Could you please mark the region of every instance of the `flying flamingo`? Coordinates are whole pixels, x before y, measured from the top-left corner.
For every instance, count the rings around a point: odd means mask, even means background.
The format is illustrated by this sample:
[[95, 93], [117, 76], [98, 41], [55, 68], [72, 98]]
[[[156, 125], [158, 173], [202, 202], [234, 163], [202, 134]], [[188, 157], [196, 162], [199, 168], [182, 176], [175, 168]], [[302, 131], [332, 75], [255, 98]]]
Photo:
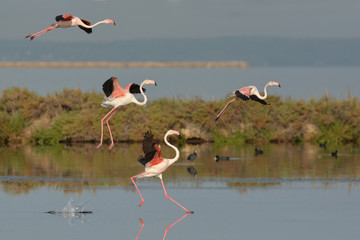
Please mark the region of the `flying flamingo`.
[[[110, 134], [111, 144], [108, 149], [111, 150], [114, 145], [113, 139], [109, 123], [108, 123], [110, 119], [120, 107], [132, 103], [142, 106], [147, 103], [147, 98], [144, 92], [146, 91], [143, 87], [144, 84], [152, 84], [157, 86], [156, 82], [152, 80], [147, 80], [149, 79], [143, 81], [140, 86], [138, 84], [132, 83], [129, 84], [123, 88], [119, 84], [118, 78], [112, 77], [103, 83], [102, 87], [105, 95], [105, 101], [100, 104], [104, 107], [113, 107], [113, 109], [108, 112], [101, 120], [101, 138], [100, 143], [96, 148], [101, 148], [103, 141], [103, 123], [106, 118], [106, 123]], [[144, 102], [139, 102], [134, 95], [139, 93], [143, 94]]]
[[241, 99], [245, 101], [250, 100], [250, 99], [258, 102], [264, 105], [270, 105], [265, 100], [267, 97], [267, 90], [266, 90], [268, 86], [272, 86], [276, 85], [280, 87], [281, 87], [279, 83], [277, 82], [270, 81], [265, 85], [264, 90], [264, 96], [261, 96], [258, 90], [255, 86], [250, 86], [244, 87], [233, 92], [235, 96], [235, 98], [229, 101], [216, 117], [215, 120], [216, 121], [219, 119], [229, 105], [238, 99]]
[[164, 142], [170, 147], [174, 149], [176, 154], [174, 158], [170, 159], [164, 158], [161, 155], [161, 148], [154, 140], [152, 133], [148, 131], [145, 133], [143, 141], [143, 150], [145, 154], [145, 157], [141, 156], [139, 157], [138, 161], [145, 166], [145, 172], [131, 177], [131, 181], [132, 181], [135, 187], [138, 192], [142, 202], [139, 205], [140, 208], [144, 202], [144, 200], [133, 178], [138, 178], [153, 177], [155, 176], [160, 178], [165, 195], [169, 199], [186, 211], [188, 213], [194, 213], [188, 210], [170, 197], [168, 195], [166, 191], [162, 177], [162, 173], [172, 164], [178, 160], [180, 155], [179, 150], [174, 146], [168, 142], [167, 137], [174, 134], [179, 135], [179, 132], [175, 130], [168, 130], [164, 137]]
[[32, 40], [37, 37], [53, 29], [58, 28], [67, 28], [77, 26], [89, 34], [92, 33], [92, 28], [99, 24], [104, 23], [108, 24], [109, 23], [115, 24], [114, 20], [106, 19], [102, 21], [100, 21], [92, 25], [91, 25], [89, 21], [84, 19], [81, 19], [70, 14], [62, 14], [64, 15], [59, 15], [55, 17], [56, 22], [50, 25], [52, 26], [33, 34], [31, 34], [25, 37], [25, 38], [29, 38], [30, 36], [30, 40]]

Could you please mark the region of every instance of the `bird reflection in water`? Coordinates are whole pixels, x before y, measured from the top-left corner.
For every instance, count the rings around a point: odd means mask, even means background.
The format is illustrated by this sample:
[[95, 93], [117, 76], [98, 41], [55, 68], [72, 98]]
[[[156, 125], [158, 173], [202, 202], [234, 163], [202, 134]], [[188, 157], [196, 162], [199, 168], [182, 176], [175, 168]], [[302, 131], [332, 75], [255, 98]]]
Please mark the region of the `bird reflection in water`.
[[[189, 212], [188, 212], [180, 218], [170, 225], [166, 227], [163, 237], [163, 240], [165, 240], [168, 230], [181, 221], [185, 218], [191, 213]], [[135, 239], [136, 240], [137, 240], [144, 226], [144, 222], [140, 217], [139, 220], [141, 222], [141, 226], [137, 235]]]
[[192, 167], [188, 167], [187, 170], [189, 173], [190, 174], [191, 174], [196, 180], [198, 176], [197, 171], [194, 167], [190, 166]]

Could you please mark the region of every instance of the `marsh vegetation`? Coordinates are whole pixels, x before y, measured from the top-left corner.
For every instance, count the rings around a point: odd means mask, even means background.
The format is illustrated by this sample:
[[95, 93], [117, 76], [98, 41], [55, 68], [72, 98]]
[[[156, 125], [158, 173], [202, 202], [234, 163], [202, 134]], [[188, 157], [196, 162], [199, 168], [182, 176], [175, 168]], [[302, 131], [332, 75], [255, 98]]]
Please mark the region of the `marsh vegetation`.
[[[319, 143], [327, 142], [337, 144], [353, 143], [358, 145], [360, 136], [360, 104], [358, 98], [354, 97], [349, 94], [348, 98], [340, 100], [326, 95], [317, 100], [314, 98], [307, 100], [282, 99], [275, 96], [269, 98], [270, 106], [264, 106], [254, 102], [247, 102], [237, 101], [231, 105], [221, 119], [215, 123], [213, 119], [230, 98], [206, 101], [195, 97], [190, 99], [162, 98], [153, 100], [144, 107], [139, 107], [132, 104], [122, 107], [111, 120], [111, 125], [115, 142], [134, 142], [141, 141], [144, 132], [151, 129], [155, 136], [161, 136], [169, 129], [179, 129], [182, 134], [180, 141], [209, 141], [217, 143], [278, 143], [283, 142], [300, 143], [304, 142]], [[68, 89], [42, 96], [25, 88], [12, 87], [4, 90], [0, 97], [0, 143], [9, 145], [30, 143], [36, 145], [51, 145], [63, 142], [97, 142], [100, 137], [100, 120], [108, 110], [99, 105], [103, 100], [103, 95], [94, 91], [84, 92], [80, 89]], [[105, 140], [109, 137], [105, 134]]]

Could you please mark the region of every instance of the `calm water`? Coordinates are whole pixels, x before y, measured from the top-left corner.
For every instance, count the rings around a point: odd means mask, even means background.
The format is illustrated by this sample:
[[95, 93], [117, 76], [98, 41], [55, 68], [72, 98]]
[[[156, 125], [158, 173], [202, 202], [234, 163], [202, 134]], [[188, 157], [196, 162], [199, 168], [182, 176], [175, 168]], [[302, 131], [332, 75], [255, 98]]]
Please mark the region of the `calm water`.
[[[166, 239], [344, 239], [358, 239], [360, 235], [358, 224], [360, 220], [360, 149], [349, 146], [329, 146], [327, 150], [311, 145], [296, 146], [292, 145], [271, 145], [259, 146], [265, 154], [255, 156], [254, 151], [255, 146], [219, 146], [210, 144], [196, 145], [187, 145], [180, 148], [181, 156], [179, 161], [164, 173], [164, 181], [169, 195], [196, 214], [184, 216], [184, 211], [164, 197], [159, 179], [155, 178], [136, 180], [145, 200], [144, 205], [139, 209], [140, 199], [129, 178], [143, 170], [142, 166], [136, 162], [141, 146], [140, 144], [116, 144], [113, 151], [97, 150], [94, 145], [86, 145], [46, 147], [25, 147], [16, 149], [0, 148], [0, 200], [0, 235], [6, 239], [135, 239], [139, 232], [141, 225], [139, 218], [145, 223], [137, 239], [162, 239], [166, 227], [181, 219], [167, 231]], [[50, 210], [62, 210], [70, 199], [95, 213], [80, 216], [46, 214]], [[198, 150], [198, 158], [193, 162], [186, 161], [186, 156], [194, 150]], [[214, 161], [214, 155], [226, 156], [239, 159], [219, 162]], [[189, 166], [197, 170], [197, 179], [187, 171]], [[163, 148], [165, 157], [172, 157], [173, 151]], [[331, 157], [330, 152], [338, 148], [339, 154], [338, 158]]]
[[292, 68], [260, 68], [238, 69], [0, 69], [0, 91], [8, 87], [13, 86], [26, 87], [43, 95], [67, 88], [80, 88], [84, 91], [94, 90], [98, 92], [102, 91], [101, 86], [103, 82], [112, 76], [117, 76], [122, 86], [132, 82], [140, 83], [145, 79], [152, 79], [158, 81], [158, 87], [148, 86], [147, 94], [150, 99], [175, 96], [182, 97], [191, 97], [198, 96], [206, 100], [217, 98], [223, 98], [228, 94], [241, 87], [251, 85], [255, 85], [261, 90], [268, 81], [277, 81], [281, 83], [282, 89], [273, 87], [268, 89], [271, 94], [286, 97], [301, 98], [320, 97], [327, 93], [337, 98], [346, 98], [349, 91], [355, 96], [360, 97], [360, 84], [359, 80], [360, 72], [360, 67], [325, 67], [321, 68], [301, 67]]
[[[300, 239], [358, 239], [360, 235], [359, 223], [360, 219], [360, 148], [331, 146], [327, 150], [311, 145], [298, 146], [288, 145], [272, 145], [260, 146], [264, 151], [263, 155], [254, 156], [254, 146], [185, 145], [181, 149], [181, 159], [163, 174], [168, 194], [196, 214], [185, 216], [183, 210], [164, 197], [159, 179], [139, 179], [137, 182], [145, 200], [144, 205], [139, 209], [140, 199], [129, 178], [144, 169], [136, 162], [141, 148], [139, 144], [116, 144], [112, 151], [94, 149], [95, 145], [44, 147], [0, 148], [0, 237], [7, 239], [133, 239], [139, 234], [138, 239], [162, 239], [167, 226], [177, 223], [167, 231], [166, 239]], [[270, 92], [275, 95], [298, 98], [320, 97], [327, 92], [338, 98], [345, 98], [350, 90], [354, 96], [360, 97], [359, 68], [253, 68], [249, 69], [0, 69], [0, 91], [11, 86], [27, 87], [43, 95], [66, 88], [80, 88], [84, 91], [94, 90], [100, 92], [102, 83], [111, 76], [118, 76], [122, 83], [139, 82], [146, 78], [158, 81], [158, 87], [148, 86], [149, 99], [164, 97], [189, 97], [198, 96], [205, 99], [222, 98], [237, 88], [248, 85], [262, 86], [269, 80], [280, 81], [282, 88], [270, 88]], [[44, 213], [51, 210], [62, 210], [71, 199], [94, 213], [85, 215], [55, 215]], [[215, 162], [214, 155], [226, 156], [239, 159], [229, 161]], [[185, 157], [194, 150], [198, 150], [198, 159], [191, 163]], [[330, 153], [336, 149], [340, 152], [338, 158], [331, 157]], [[188, 167], [197, 170], [197, 178], [188, 172]], [[164, 149], [164, 156], [172, 157], [173, 151]], [[141, 221], [145, 222], [140, 233]]]

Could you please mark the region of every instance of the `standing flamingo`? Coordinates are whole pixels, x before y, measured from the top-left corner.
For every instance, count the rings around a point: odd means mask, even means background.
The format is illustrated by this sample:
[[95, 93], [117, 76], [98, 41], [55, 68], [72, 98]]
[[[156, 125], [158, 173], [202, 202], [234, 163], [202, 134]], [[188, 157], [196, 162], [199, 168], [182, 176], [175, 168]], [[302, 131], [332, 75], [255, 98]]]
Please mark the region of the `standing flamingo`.
[[276, 85], [280, 87], [281, 87], [279, 83], [277, 82], [270, 81], [265, 85], [264, 90], [264, 96], [261, 96], [258, 90], [255, 86], [250, 86], [244, 87], [233, 92], [235, 96], [235, 98], [229, 101], [216, 117], [215, 120], [216, 121], [219, 119], [227, 107], [232, 103], [238, 99], [241, 99], [245, 101], [250, 100], [250, 99], [258, 102], [264, 105], [270, 105], [265, 100], [267, 97], [267, 87], [270, 86]]
[[[106, 118], [106, 123], [110, 134], [111, 144], [108, 149], [111, 150], [114, 145], [113, 139], [109, 123], [108, 122], [121, 105], [122, 106], [132, 103], [142, 106], [147, 103], [147, 98], [144, 92], [146, 91], [143, 87], [144, 84], [152, 84], [157, 86], [156, 82], [152, 80], [147, 80], [149, 79], [143, 81], [140, 86], [138, 84], [132, 83], [129, 84], [123, 88], [119, 84], [118, 78], [112, 77], [103, 83], [102, 87], [105, 95], [105, 101], [100, 104], [104, 107], [113, 107], [113, 109], [108, 112], [101, 120], [101, 138], [100, 143], [96, 148], [101, 148], [103, 141], [103, 123]], [[144, 101], [140, 102], [135, 98], [134, 94], [138, 94], [136, 93], [140, 93], [144, 96]]]
[[161, 150], [160, 146], [154, 140], [152, 133], [148, 131], [145, 133], [143, 141], [143, 150], [146, 157], [140, 156], [138, 161], [145, 166], [145, 172], [131, 177], [131, 180], [138, 192], [141, 199], [141, 203], [139, 205], [140, 208], [144, 202], [144, 200], [133, 178], [139, 178], [152, 177], [156, 176], [160, 178], [165, 195], [169, 199], [186, 211], [188, 213], [194, 213], [188, 210], [170, 197], [168, 195], [166, 191], [162, 177], [162, 173], [172, 164], [178, 160], [180, 155], [179, 150], [174, 146], [168, 142], [167, 137], [174, 134], [179, 135], [179, 132], [175, 130], [168, 130], [164, 137], [164, 142], [170, 147], [174, 149], [176, 154], [174, 158], [170, 159], [163, 158], [161, 155]]
[[58, 28], [67, 28], [77, 26], [86, 32], [86, 33], [91, 34], [92, 32], [92, 28], [99, 24], [104, 23], [108, 24], [109, 23], [115, 24], [114, 20], [106, 19], [102, 21], [100, 21], [92, 25], [91, 26], [90, 22], [84, 19], [81, 19], [70, 14], [62, 14], [64, 15], [59, 15], [55, 17], [56, 22], [50, 25], [52, 26], [33, 34], [31, 34], [25, 37], [25, 38], [29, 38], [30, 36], [30, 40], [32, 40], [37, 37], [53, 29]]

